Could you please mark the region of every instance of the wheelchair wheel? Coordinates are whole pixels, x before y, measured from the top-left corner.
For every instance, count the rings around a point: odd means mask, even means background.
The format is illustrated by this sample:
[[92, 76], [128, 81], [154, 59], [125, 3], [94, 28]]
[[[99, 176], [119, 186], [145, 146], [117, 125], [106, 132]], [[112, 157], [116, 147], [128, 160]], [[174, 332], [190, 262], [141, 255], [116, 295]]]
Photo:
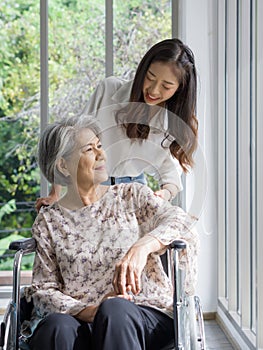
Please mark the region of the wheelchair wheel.
[[199, 349], [204, 350], [206, 349], [205, 337], [204, 322], [203, 317], [203, 313], [199, 297], [198, 296], [194, 296], [195, 314], [196, 314], [197, 324], [198, 325], [197, 330], [197, 337], [199, 344]]
[[203, 321], [200, 304], [199, 302], [199, 298], [194, 296], [188, 297], [187, 295], [184, 299], [181, 305], [180, 310], [179, 336], [180, 341], [179, 350], [205, 350], [204, 332], [203, 325]]

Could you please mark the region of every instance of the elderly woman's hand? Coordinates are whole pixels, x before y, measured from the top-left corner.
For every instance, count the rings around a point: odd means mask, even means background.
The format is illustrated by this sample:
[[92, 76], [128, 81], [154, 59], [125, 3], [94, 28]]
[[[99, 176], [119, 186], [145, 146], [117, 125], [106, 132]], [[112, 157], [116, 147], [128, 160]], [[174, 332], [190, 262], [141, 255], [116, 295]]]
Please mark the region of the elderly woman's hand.
[[114, 289], [117, 294], [124, 294], [128, 292], [127, 289], [131, 290], [135, 294], [139, 294], [141, 287], [141, 283], [140, 279], [141, 273], [146, 263], [147, 259], [147, 253], [143, 247], [135, 247], [133, 246], [127, 253], [120, 262], [116, 264], [114, 276], [113, 281], [113, 285]]
[[147, 235], [137, 241], [128, 251], [124, 257], [116, 265], [115, 271], [113, 279], [113, 285], [114, 289], [117, 294], [126, 295], [130, 289], [132, 293], [136, 295], [140, 292], [141, 288], [141, 275], [142, 271], [146, 264], [148, 255], [161, 249], [165, 246], [154, 237], [149, 235]]
[[[85, 322], [93, 322], [99, 306], [99, 304], [97, 305], [92, 305], [88, 306], [76, 315], [75, 317]], [[113, 291], [108, 293], [101, 299], [100, 304], [104, 301], [108, 299], [113, 298], [119, 297], [122, 298], [132, 301], [133, 298], [132, 295], [130, 295], [126, 293], [123, 295], [117, 295], [115, 291]]]

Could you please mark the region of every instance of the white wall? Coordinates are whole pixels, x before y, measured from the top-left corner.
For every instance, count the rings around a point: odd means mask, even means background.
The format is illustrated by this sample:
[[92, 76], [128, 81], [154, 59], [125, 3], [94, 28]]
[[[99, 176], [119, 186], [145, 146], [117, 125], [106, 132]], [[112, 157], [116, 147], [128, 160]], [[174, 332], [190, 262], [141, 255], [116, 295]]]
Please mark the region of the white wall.
[[197, 293], [200, 297], [204, 312], [215, 312], [217, 309], [217, 112], [217, 4], [217, 0], [179, 0], [179, 37], [194, 51], [198, 75], [198, 90], [197, 113], [199, 121], [199, 149], [195, 156], [196, 166], [192, 174], [186, 178], [186, 209], [192, 213], [201, 216], [197, 226], [201, 239], [201, 249], [199, 261], [199, 279], [197, 289]]

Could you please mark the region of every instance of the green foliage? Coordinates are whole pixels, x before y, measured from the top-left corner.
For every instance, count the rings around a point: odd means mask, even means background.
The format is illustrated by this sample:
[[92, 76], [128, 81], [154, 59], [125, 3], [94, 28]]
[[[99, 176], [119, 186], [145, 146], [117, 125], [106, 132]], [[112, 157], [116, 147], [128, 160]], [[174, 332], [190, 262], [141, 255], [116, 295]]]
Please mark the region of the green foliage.
[[36, 15], [39, 11], [39, 4], [33, 0], [25, 2], [21, 1], [17, 1], [13, 4], [6, 0], [1, 3], [0, 24], [0, 34], [1, 38], [0, 51], [1, 90], [0, 95], [0, 116], [8, 115], [19, 112], [23, 105], [24, 101], [35, 94], [39, 91], [39, 40], [40, 36], [39, 31], [39, 21]]
[[[34, 259], [34, 253], [33, 253], [23, 257], [22, 263], [21, 266], [21, 270], [32, 270]], [[0, 269], [2, 271], [9, 271], [13, 269], [13, 258], [9, 258], [1, 262]]]
[[[36, 152], [39, 135], [40, 115], [40, 30], [39, 1], [31, 0], [2, 0], [0, 7], [0, 135], [1, 142], [0, 153], [0, 240], [20, 233], [25, 237], [30, 236], [30, 229], [36, 215], [34, 204], [40, 188]], [[55, 0], [49, 2], [48, 32], [49, 36], [49, 109], [51, 119], [58, 118], [66, 114], [82, 110], [95, 86], [105, 76], [105, 0]], [[149, 47], [161, 40], [171, 36], [170, 1], [162, 0], [155, 2], [148, 0], [130, 0], [128, 1], [114, 1], [114, 74], [125, 77], [132, 76], [140, 60]], [[159, 185], [149, 176], [149, 184], [154, 190]]]
[[147, 185], [154, 191], [157, 191], [160, 187], [158, 181], [154, 179], [154, 177], [150, 175], [146, 174], [145, 173], [147, 181]]
[[[17, 234], [12, 234], [0, 240], [0, 251], [3, 252], [7, 252], [8, 250], [9, 244], [14, 241], [17, 240], [25, 238], [21, 235]], [[3, 255], [2, 253], [1, 255]]]
[[155, 43], [171, 36], [171, 22], [170, 1], [165, 1], [163, 0], [156, 2], [149, 0], [134, 0], [132, 1], [123, 1], [117, 2], [115, 11], [116, 11], [114, 27], [115, 28], [114, 37], [115, 59], [115, 69], [117, 74], [123, 74], [135, 71], [139, 62], [146, 51]]
[[[13, 266], [13, 261], [14, 253], [15, 252], [8, 249], [9, 245], [12, 241], [17, 240], [24, 238], [22, 235], [16, 234], [12, 234], [0, 240], [0, 270], [12, 270]], [[32, 269], [33, 262], [34, 258], [34, 253], [24, 256], [23, 260], [22, 269], [25, 270]]]
[[9, 214], [13, 212], [15, 209], [16, 211], [16, 204], [14, 199], [11, 199], [10, 201], [3, 205], [0, 209], [0, 221], [1, 223], [2, 219], [5, 214]]

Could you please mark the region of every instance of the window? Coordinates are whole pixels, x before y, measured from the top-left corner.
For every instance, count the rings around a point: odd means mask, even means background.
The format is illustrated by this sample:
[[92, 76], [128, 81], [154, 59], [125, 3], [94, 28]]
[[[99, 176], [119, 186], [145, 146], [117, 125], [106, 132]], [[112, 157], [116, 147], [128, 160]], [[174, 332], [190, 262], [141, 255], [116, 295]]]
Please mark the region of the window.
[[260, 219], [259, 195], [262, 191], [262, 160], [259, 155], [262, 144], [259, 128], [262, 112], [262, 82], [258, 79], [260, 71], [262, 75], [262, 45], [259, 38], [262, 31], [259, 22], [263, 12], [262, 2], [254, 0], [238, 1], [225, 1], [219, 2], [219, 101], [218, 119], [219, 125], [219, 234], [219, 314], [227, 328], [231, 328], [228, 322], [232, 323], [233, 334], [237, 335], [241, 342], [251, 349], [262, 348], [262, 317], [259, 310], [262, 297], [262, 259], [259, 255], [259, 247], [262, 242], [259, 223]]
[[[153, 2], [149, 0], [116, 1], [106, 0], [50, 0], [17, 0], [11, 4], [9, 0], [3, 0], [1, 4], [0, 19], [1, 42], [0, 47], [0, 65], [1, 69], [0, 88], [0, 112], [1, 158], [0, 233], [0, 257], [6, 252], [12, 233], [30, 236], [30, 229], [36, 214], [34, 206], [37, 197], [48, 193], [47, 182], [40, 178], [36, 157], [36, 149], [40, 130], [44, 128], [48, 121], [72, 112], [81, 111], [94, 88], [104, 76], [113, 74], [127, 78], [132, 77], [139, 61], [148, 48], [160, 40], [171, 37], [175, 27], [170, 14], [176, 10], [176, 1], [164, 0]], [[7, 269], [3, 264], [1, 258], [1, 268]]]
[[40, 37], [39, 4], [32, 0], [23, 0], [12, 2], [5, 0], [1, 1], [0, 19], [0, 33], [1, 37], [0, 50], [0, 136], [1, 140], [0, 155], [0, 248], [0, 263], [2, 271], [11, 268], [6, 258], [8, 254], [7, 248], [10, 240], [18, 239], [22, 236], [31, 236], [30, 228], [35, 216], [34, 202], [39, 192], [39, 173], [36, 166], [35, 150], [36, 146], [36, 137], [31, 135], [37, 135], [39, 131], [39, 109], [40, 75], [39, 52]]

